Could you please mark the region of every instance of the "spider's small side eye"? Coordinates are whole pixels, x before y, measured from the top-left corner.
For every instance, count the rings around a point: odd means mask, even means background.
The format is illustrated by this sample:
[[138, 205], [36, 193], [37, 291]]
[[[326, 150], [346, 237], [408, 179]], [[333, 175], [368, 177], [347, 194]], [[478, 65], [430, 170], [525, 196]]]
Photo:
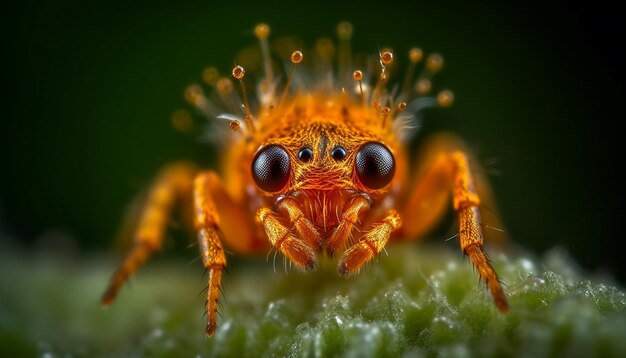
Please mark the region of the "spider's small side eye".
[[273, 144], [262, 148], [257, 153], [252, 162], [252, 175], [255, 182], [262, 190], [269, 192], [276, 192], [281, 190], [288, 182], [290, 175], [290, 159], [285, 149], [278, 145]]
[[333, 149], [331, 153], [332, 158], [336, 160], [336, 161], [340, 161], [346, 158], [347, 154], [345, 149], [343, 147], [339, 146]]
[[298, 153], [298, 158], [303, 162], [309, 162], [313, 157], [313, 153], [312, 149], [308, 147], [303, 147]]
[[393, 155], [387, 147], [381, 143], [377, 142], [370, 142], [363, 145], [359, 150], [356, 156], [356, 161], [355, 165], [357, 175], [362, 184], [372, 189], [381, 189], [390, 183], [394, 176], [395, 172], [395, 161]]

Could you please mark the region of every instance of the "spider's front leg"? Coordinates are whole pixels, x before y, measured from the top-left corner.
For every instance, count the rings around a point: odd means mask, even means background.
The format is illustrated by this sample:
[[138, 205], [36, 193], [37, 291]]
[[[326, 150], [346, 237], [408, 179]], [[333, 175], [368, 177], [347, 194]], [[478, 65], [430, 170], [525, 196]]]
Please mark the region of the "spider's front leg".
[[342, 248], [351, 235], [353, 230], [357, 224], [361, 215], [362, 215], [370, 209], [371, 205], [369, 198], [366, 195], [360, 194], [354, 197], [343, 214], [340, 221], [328, 240], [326, 247], [326, 252], [329, 257], [334, 257], [336, 251]]
[[207, 296], [205, 304], [205, 309], [207, 313], [207, 321], [206, 332], [207, 336], [211, 336], [215, 331], [217, 327], [217, 313], [220, 291], [222, 272], [226, 265], [226, 260], [223, 248], [218, 234], [219, 230], [220, 218], [217, 211], [211, 194], [211, 190], [216, 184], [216, 177], [211, 173], [206, 173], [198, 176], [194, 182], [194, 203], [195, 213], [194, 220], [196, 229], [200, 252], [205, 267], [208, 271], [208, 279]]
[[220, 238], [221, 234], [227, 243], [238, 251], [244, 253], [263, 252], [266, 248], [266, 244], [259, 241], [254, 232], [252, 221], [247, 219], [246, 213], [242, 206], [233, 200], [224, 187], [218, 175], [214, 172], [208, 171], [198, 175], [194, 182], [194, 220], [200, 252], [204, 265], [208, 272], [208, 283], [205, 307], [207, 314], [206, 335], [211, 336], [217, 329], [217, 312], [219, 303], [222, 273], [226, 265], [226, 259]]
[[497, 274], [491, 265], [486, 254], [483, 250], [483, 244], [484, 240], [481, 225], [480, 213], [478, 207], [480, 204], [480, 199], [476, 191], [471, 174], [468, 158], [463, 152], [457, 151], [450, 154], [448, 159], [453, 167], [453, 205], [458, 215], [460, 227], [460, 242], [461, 248], [465, 254], [469, 256], [473, 264], [478, 270], [480, 275], [485, 281], [494, 299], [495, 304], [500, 311], [505, 312], [508, 310], [508, 304], [502, 287], [498, 278]]
[[461, 249], [470, 259], [489, 289], [494, 300], [496, 307], [503, 312], [508, 311], [508, 305], [503, 289], [496, 273], [483, 250], [483, 235], [479, 207], [481, 203], [468, 156], [462, 149], [461, 143], [453, 137], [442, 136], [430, 142], [427, 158], [427, 170], [416, 180], [403, 210], [404, 218], [411, 218], [402, 229], [401, 237], [416, 238], [428, 231], [441, 217], [448, 204], [451, 193], [453, 206], [459, 220], [460, 230], [459, 234]]
[[399, 229], [401, 225], [401, 220], [399, 215], [395, 210], [391, 209], [385, 213], [381, 223], [374, 224], [371, 230], [366, 233], [359, 241], [345, 251], [338, 264], [338, 270], [340, 274], [345, 275], [351, 274], [361, 268], [367, 262], [382, 251], [386, 245], [393, 231]]
[[[258, 208], [257, 215], [257, 219], [263, 226], [270, 243], [293, 262], [297, 266], [306, 270], [311, 270], [315, 268], [317, 264], [316, 257], [316, 251], [321, 250], [321, 238], [318, 231], [309, 220], [305, 217], [303, 212], [297, 201], [292, 198], [287, 197], [279, 201], [276, 206], [278, 211], [281, 215], [266, 207]], [[297, 238], [292, 231], [285, 223], [286, 220], [293, 225], [298, 236]]]

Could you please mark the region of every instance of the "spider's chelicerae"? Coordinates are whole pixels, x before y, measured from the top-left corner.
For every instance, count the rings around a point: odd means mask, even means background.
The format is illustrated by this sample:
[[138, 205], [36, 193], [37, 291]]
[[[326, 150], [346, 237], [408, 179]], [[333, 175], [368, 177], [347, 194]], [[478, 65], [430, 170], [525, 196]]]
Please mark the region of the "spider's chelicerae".
[[114, 275], [102, 299], [103, 304], [110, 304], [128, 277], [160, 247], [172, 211], [178, 207], [192, 214], [202, 259], [209, 274], [206, 304], [207, 318], [206, 335], [211, 336], [217, 328], [217, 312], [222, 275], [226, 262], [222, 241], [235, 252], [265, 254], [274, 246], [294, 265], [306, 271], [315, 269], [319, 254], [338, 258], [337, 270], [340, 275], [352, 274], [381, 252], [390, 241], [411, 240], [421, 237], [439, 221], [451, 203], [460, 224], [459, 239], [462, 252], [468, 256], [489, 289], [497, 308], [504, 313], [509, 306], [496, 273], [483, 250], [483, 233], [480, 216], [482, 177], [473, 172], [468, 153], [461, 142], [452, 135], [438, 135], [427, 142], [421, 155], [410, 161], [406, 150], [416, 131], [416, 124], [424, 108], [452, 105], [453, 94], [445, 90], [431, 97], [432, 77], [443, 67], [443, 58], [437, 54], [426, 56], [421, 74], [415, 75], [417, 64], [423, 60], [422, 50], [410, 49], [405, 79], [396, 84], [390, 83], [389, 69], [395, 65], [393, 51], [383, 50], [371, 61], [358, 68], [353, 64], [349, 42], [353, 29], [348, 22], [338, 25], [338, 49], [329, 39], [320, 39], [310, 55], [297, 50], [293, 51], [283, 76], [275, 76], [276, 67], [268, 44], [269, 27], [262, 23], [254, 29], [260, 44], [262, 74], [253, 88], [243, 66], [237, 65], [232, 69], [232, 77], [241, 84], [239, 92], [230, 77], [219, 77], [215, 69], [207, 69], [203, 77], [215, 89], [208, 98], [200, 85], [192, 85], [186, 91], [186, 97], [198, 110], [212, 120], [225, 120], [233, 133], [220, 135], [227, 138], [221, 171], [200, 171], [190, 163], [166, 166], [153, 183], [135, 231], [133, 247]]

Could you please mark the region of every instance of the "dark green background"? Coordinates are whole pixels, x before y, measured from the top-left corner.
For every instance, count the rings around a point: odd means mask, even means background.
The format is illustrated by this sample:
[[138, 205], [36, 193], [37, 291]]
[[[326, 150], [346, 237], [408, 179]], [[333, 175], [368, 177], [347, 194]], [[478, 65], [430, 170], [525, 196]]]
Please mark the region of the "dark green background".
[[440, 51], [446, 58], [446, 68], [436, 83], [455, 90], [457, 102], [450, 110], [428, 112], [424, 132], [448, 129], [464, 137], [484, 161], [497, 160], [495, 167], [503, 175], [492, 178], [502, 217], [513, 240], [539, 253], [558, 245], [566, 247], [585, 268], [616, 273], [624, 282], [626, 271], [618, 245], [623, 242], [622, 216], [617, 214], [624, 195], [622, 179], [615, 171], [623, 163], [617, 121], [623, 121], [623, 47], [623, 18], [599, 1], [590, 9], [564, 4], [536, 5], [526, 2], [449, 2], [404, 4], [392, 2], [362, 3], [358, 6], [338, 3], [289, 2], [284, 4], [221, 2], [118, 4], [67, 0], [60, 2], [27, 1], [17, 5], [2, 5], [2, 121], [0, 152], [0, 219], [16, 245], [35, 249], [55, 232], [67, 232], [75, 244], [52, 241], [52, 245], [74, 245], [84, 252], [101, 252], [110, 246], [126, 206], [163, 164], [186, 157], [207, 165], [214, 163], [211, 148], [172, 129], [168, 120], [173, 111], [185, 106], [181, 93], [186, 85], [200, 80], [201, 69], [211, 64], [228, 71], [239, 48], [255, 43], [250, 31], [257, 22], [268, 21], [275, 35], [300, 35], [308, 44], [321, 36], [333, 36], [337, 21], [347, 19], [355, 25], [354, 50], [373, 53], [385, 45], [401, 51], [416, 44], [428, 51]]

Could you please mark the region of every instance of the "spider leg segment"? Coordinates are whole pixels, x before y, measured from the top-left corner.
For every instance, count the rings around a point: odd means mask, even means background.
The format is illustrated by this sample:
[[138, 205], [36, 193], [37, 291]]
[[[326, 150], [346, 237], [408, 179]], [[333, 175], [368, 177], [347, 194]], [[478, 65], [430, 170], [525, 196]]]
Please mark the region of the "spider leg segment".
[[152, 185], [135, 231], [133, 245], [129, 252], [112, 277], [107, 289], [103, 295], [101, 301], [103, 305], [107, 306], [113, 301], [122, 285], [152, 254], [160, 249], [165, 231], [169, 222], [172, 211], [176, 204], [191, 196], [193, 180], [196, 170], [194, 166], [186, 163], [169, 165], [161, 171]]
[[364, 195], [357, 195], [351, 202], [346, 210], [345, 210], [339, 223], [327, 241], [326, 250], [328, 256], [333, 257], [336, 251], [342, 249], [351, 234], [353, 229], [358, 222], [360, 216], [370, 209], [370, 200]]
[[205, 303], [205, 309], [207, 313], [207, 321], [206, 332], [207, 336], [213, 335], [217, 327], [217, 310], [219, 306], [220, 290], [221, 284], [222, 272], [226, 265], [226, 260], [223, 248], [220, 240], [218, 236], [218, 231], [216, 227], [198, 229], [198, 241], [201, 255], [205, 267], [208, 271], [208, 280], [207, 297]]
[[194, 221], [201, 255], [204, 265], [208, 272], [207, 298], [205, 304], [207, 315], [207, 321], [206, 332], [207, 336], [212, 336], [217, 328], [217, 318], [221, 288], [222, 273], [227, 264], [224, 250], [222, 246], [221, 237], [231, 247], [241, 253], [259, 253], [267, 250], [267, 242], [256, 236], [253, 220], [249, 220], [243, 205], [239, 205], [226, 190], [219, 176], [214, 171], [207, 171], [198, 175], [194, 182]]
[[459, 220], [460, 230], [459, 236], [461, 249], [470, 259], [489, 289], [494, 300], [496, 307], [503, 312], [508, 311], [508, 304], [503, 290], [497, 275], [490, 263], [486, 254], [483, 250], [483, 243], [484, 239], [479, 208], [481, 202], [470, 166], [468, 156], [460, 150], [439, 147], [435, 158], [421, 178], [417, 180], [404, 208], [404, 217], [411, 218], [402, 229], [402, 237], [416, 238], [428, 230], [442, 215], [451, 194], [453, 206]]
[[463, 153], [458, 151], [451, 154], [450, 159], [454, 166], [453, 197], [453, 205], [458, 215], [460, 227], [460, 240], [461, 248], [465, 254], [469, 256], [472, 262], [479, 272], [480, 276], [484, 279], [493, 297], [495, 304], [500, 311], [505, 312], [508, 310], [508, 304], [502, 287], [495, 271], [489, 262], [487, 255], [482, 249], [484, 240], [481, 226], [480, 213], [478, 208], [480, 201], [473, 182], [467, 156]]
[[382, 222], [374, 225], [372, 229], [365, 234], [359, 241], [347, 249], [339, 260], [338, 269], [339, 273], [343, 275], [347, 275], [356, 271], [372, 258], [383, 250], [389, 239], [393, 231], [398, 229], [401, 225], [400, 215], [395, 210], [391, 209], [386, 212]]
[[315, 251], [320, 251], [322, 247], [322, 239], [318, 231], [308, 218], [306, 218], [299, 204], [292, 198], [287, 197], [281, 200], [277, 205], [277, 211], [286, 215], [294, 226], [296, 231], [299, 235], [299, 237], [306, 241]]
[[[314, 249], [307, 240], [296, 238], [292, 232], [283, 222], [281, 217], [270, 209], [266, 207], [260, 207], [257, 212], [257, 220], [261, 223], [265, 230], [267, 237], [272, 245], [278, 249], [286, 256], [297, 266], [306, 270], [311, 270], [315, 268], [317, 264], [316, 259], [316, 253]], [[298, 212], [293, 206], [289, 209]]]
[[195, 215], [194, 219], [198, 240], [200, 252], [205, 267], [208, 271], [208, 279], [207, 298], [205, 303], [205, 307], [207, 314], [207, 320], [206, 333], [208, 337], [215, 333], [217, 326], [217, 312], [219, 305], [219, 300], [222, 272], [226, 265], [226, 259], [218, 233], [220, 224], [220, 217], [218, 213], [211, 193], [212, 189], [220, 181], [214, 173], [208, 172], [197, 176], [194, 182], [194, 201]]

